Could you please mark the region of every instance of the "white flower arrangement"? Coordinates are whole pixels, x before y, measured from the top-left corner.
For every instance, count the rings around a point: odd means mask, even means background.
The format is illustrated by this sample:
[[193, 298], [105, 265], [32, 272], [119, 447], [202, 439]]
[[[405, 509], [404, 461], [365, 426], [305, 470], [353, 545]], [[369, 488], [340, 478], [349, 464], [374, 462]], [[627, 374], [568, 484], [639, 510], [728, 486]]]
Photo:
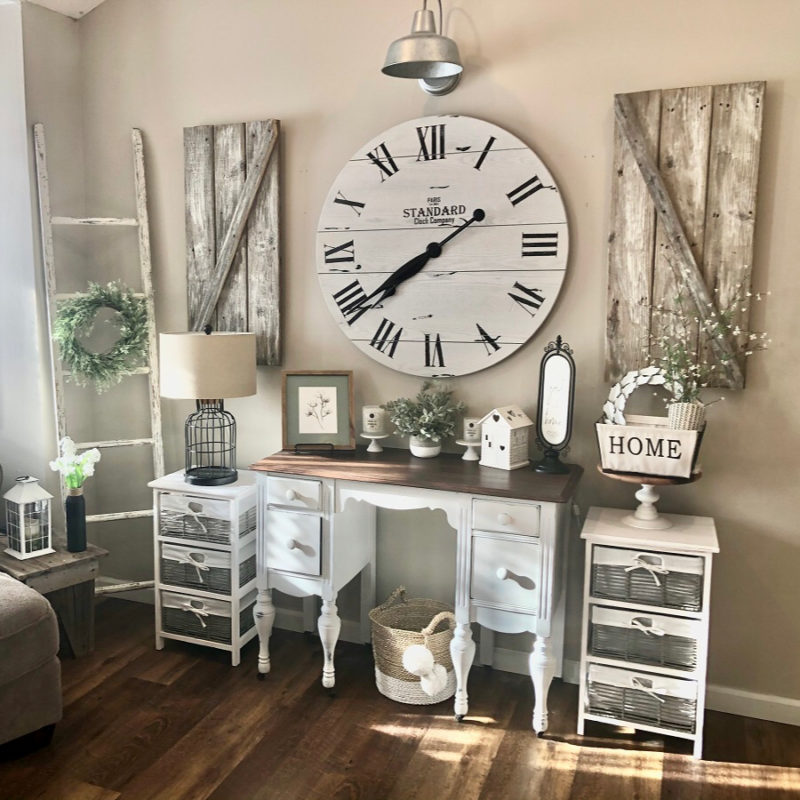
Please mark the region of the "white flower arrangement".
[[68, 489], [77, 489], [81, 487], [86, 479], [94, 474], [94, 466], [101, 458], [100, 452], [96, 447], [78, 454], [74, 441], [69, 437], [64, 437], [59, 444], [61, 456], [50, 463], [50, 468], [61, 473]]
[[691, 299], [681, 292], [674, 298], [673, 308], [667, 308], [661, 304], [651, 308], [653, 326], [660, 332], [649, 337], [649, 346], [643, 349], [653, 364], [664, 372], [665, 384], [673, 395], [665, 402], [701, 403], [701, 392], [726, 375], [726, 360], [717, 362], [702, 344], [700, 334], [703, 333], [710, 338], [727, 339], [732, 345], [735, 357], [741, 361], [755, 352], [767, 349], [771, 341], [765, 332], [755, 332], [742, 329], [740, 325], [734, 323], [734, 316], [739, 312], [746, 313], [751, 300], [760, 301], [769, 293], [755, 293], [745, 290], [740, 283], [729, 306], [719, 311], [714, 310], [711, 303], [709, 318], [704, 322], [698, 316]]

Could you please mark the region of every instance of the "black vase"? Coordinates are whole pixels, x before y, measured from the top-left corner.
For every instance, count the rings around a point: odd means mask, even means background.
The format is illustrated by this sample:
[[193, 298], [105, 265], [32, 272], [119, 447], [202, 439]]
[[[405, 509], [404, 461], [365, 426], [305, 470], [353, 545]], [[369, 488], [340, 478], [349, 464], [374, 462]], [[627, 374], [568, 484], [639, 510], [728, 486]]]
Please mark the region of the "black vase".
[[[85, 500], [82, 489], [77, 490], [71, 490], [65, 501], [67, 549], [70, 552], [81, 552], [86, 550], [87, 541], [86, 536], [86, 525]], [[80, 492], [75, 495], [71, 492]]]

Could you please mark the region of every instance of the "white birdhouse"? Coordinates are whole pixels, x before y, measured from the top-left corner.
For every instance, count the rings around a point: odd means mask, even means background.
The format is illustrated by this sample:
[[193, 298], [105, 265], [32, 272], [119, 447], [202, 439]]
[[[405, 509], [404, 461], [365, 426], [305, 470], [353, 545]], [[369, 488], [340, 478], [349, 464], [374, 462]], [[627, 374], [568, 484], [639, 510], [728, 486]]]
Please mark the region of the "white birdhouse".
[[525, 467], [529, 465], [528, 453], [529, 433], [533, 425], [532, 421], [517, 405], [509, 405], [494, 409], [481, 419], [481, 452], [480, 465], [509, 470]]
[[16, 484], [4, 495], [6, 510], [6, 531], [8, 539], [8, 545], [5, 552], [19, 559], [25, 559], [54, 552], [52, 545], [51, 514], [50, 500], [54, 497], [39, 485], [38, 479], [28, 476], [23, 476], [16, 479]]

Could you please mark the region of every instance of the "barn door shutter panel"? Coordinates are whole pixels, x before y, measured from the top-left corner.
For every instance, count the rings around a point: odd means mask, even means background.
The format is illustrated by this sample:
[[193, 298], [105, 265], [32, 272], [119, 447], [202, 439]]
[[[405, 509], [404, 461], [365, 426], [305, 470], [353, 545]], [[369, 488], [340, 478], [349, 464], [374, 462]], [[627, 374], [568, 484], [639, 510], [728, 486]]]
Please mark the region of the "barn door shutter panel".
[[257, 363], [278, 366], [281, 362], [280, 321], [279, 216], [279, 160], [278, 153], [279, 123], [276, 119], [245, 123], [184, 128], [186, 217], [187, 285], [190, 329], [201, 331], [206, 324], [223, 331], [248, 331], [256, 334]]
[[[612, 186], [612, 214], [608, 259], [609, 267], [606, 378], [615, 382], [626, 372], [646, 365], [650, 358], [644, 350], [653, 331], [649, 305], [672, 306], [679, 290], [691, 302], [700, 321], [730, 305], [739, 284], [750, 289], [757, 183], [765, 82], [651, 91], [615, 96], [614, 176]], [[698, 333], [697, 346], [717, 360], [732, 351], [732, 343], [720, 340], [708, 341]], [[743, 364], [733, 358], [722, 386], [740, 388], [744, 385]], [[735, 322], [747, 329], [749, 310], [737, 309]]]

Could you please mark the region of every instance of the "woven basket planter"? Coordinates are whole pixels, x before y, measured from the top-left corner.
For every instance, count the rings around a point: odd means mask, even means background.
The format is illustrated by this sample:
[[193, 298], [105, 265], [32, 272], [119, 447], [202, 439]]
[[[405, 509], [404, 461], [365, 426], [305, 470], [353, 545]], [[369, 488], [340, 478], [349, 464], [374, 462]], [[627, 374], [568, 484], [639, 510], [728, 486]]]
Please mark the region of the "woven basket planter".
[[[407, 704], [424, 705], [439, 703], [455, 695], [456, 681], [450, 653], [450, 644], [455, 626], [455, 617], [451, 607], [430, 599], [406, 599], [404, 587], [399, 587], [390, 596], [387, 601], [370, 612], [376, 681], [379, 692], [390, 699]], [[410, 645], [424, 645], [430, 650], [436, 663], [445, 667], [447, 674], [447, 682], [441, 691], [432, 696], [422, 690], [419, 677], [407, 671], [403, 665], [403, 654]], [[446, 623], [444, 629], [436, 630]]]

